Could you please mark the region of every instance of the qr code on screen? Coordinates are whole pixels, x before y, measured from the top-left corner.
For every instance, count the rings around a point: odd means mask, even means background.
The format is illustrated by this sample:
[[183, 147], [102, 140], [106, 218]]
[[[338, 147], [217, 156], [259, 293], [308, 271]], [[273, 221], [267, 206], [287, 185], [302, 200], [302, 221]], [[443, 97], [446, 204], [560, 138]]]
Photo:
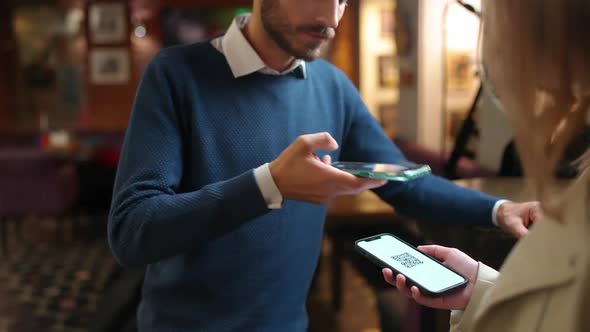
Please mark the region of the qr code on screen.
[[393, 256], [390, 257], [396, 261], [400, 262], [403, 266], [407, 268], [411, 268], [415, 266], [423, 263], [423, 262], [415, 257], [408, 253], [405, 253]]

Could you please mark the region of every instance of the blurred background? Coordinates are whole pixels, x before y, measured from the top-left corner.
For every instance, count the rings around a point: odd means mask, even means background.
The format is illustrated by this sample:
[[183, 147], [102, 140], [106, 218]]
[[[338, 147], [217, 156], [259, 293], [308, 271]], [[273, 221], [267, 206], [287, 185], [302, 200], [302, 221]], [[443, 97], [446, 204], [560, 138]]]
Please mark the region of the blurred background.
[[[137, 84], [146, 64], [162, 47], [199, 41], [224, 32], [235, 15], [250, 11], [250, 0], [52, 0], [3, 0], [0, 4], [0, 206], [0, 331], [134, 331], [134, 317], [143, 275], [142, 269], [123, 269], [113, 261], [105, 241], [106, 221], [117, 163]], [[333, 40], [323, 56], [346, 73], [359, 90], [368, 107], [390, 137], [412, 161], [429, 164], [435, 173], [453, 179], [476, 178], [459, 184], [486, 189], [479, 180], [497, 176], [511, 135], [503, 115], [485, 94], [478, 94], [480, 83], [477, 73], [480, 0], [466, 1], [467, 7], [454, 0], [355, 0], [350, 3]], [[379, 269], [358, 259], [352, 248], [353, 239], [380, 231], [394, 232], [415, 243], [433, 240], [445, 243], [463, 243], [476, 256], [492, 237], [499, 265], [503, 248], [509, 248], [512, 242], [495, 233], [463, 236], [452, 230], [417, 227], [415, 221], [406, 219], [368, 194], [335, 201], [330, 206], [321, 261], [309, 300], [311, 331], [432, 331], [445, 329], [447, 314], [414, 306], [382, 283]]]

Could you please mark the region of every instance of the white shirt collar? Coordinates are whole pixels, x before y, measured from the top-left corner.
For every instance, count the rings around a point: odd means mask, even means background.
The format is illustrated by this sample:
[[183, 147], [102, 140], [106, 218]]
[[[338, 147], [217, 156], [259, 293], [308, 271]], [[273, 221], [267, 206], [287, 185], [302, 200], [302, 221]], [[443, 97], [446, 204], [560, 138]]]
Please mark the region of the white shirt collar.
[[304, 79], [306, 76], [306, 70], [305, 61], [298, 59], [294, 61], [292, 65], [283, 72], [279, 72], [267, 66], [260, 57], [245, 37], [242, 30], [251, 16], [250, 14], [241, 14], [235, 18], [227, 31], [223, 36], [213, 39], [210, 43], [224, 55], [235, 78], [258, 72], [271, 75], [284, 75], [292, 72], [299, 67]]

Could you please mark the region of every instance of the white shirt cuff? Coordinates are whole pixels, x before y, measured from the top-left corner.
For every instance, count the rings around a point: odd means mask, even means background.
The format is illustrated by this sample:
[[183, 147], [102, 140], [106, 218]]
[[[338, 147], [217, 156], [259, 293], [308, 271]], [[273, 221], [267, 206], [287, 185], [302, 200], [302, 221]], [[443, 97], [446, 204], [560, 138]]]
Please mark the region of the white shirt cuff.
[[496, 226], [498, 226], [497, 215], [497, 211], [501, 204], [508, 202], [510, 201], [503, 199], [499, 200], [495, 203], [495, 204], [492, 211], [492, 223]]
[[283, 204], [283, 197], [275, 183], [272, 177], [268, 163], [265, 164], [255, 169], [254, 172], [256, 182], [269, 209], [278, 209], [282, 208]]

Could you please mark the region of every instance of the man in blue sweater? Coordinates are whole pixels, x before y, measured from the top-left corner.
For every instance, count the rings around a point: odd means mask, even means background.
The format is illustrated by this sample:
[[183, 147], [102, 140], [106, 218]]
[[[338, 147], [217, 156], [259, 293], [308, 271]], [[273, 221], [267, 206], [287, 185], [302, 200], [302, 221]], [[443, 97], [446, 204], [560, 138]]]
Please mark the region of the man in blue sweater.
[[[516, 235], [524, 235], [538, 208], [536, 203], [515, 204], [459, 187], [441, 178], [429, 176], [407, 183], [386, 182], [358, 178], [329, 166], [330, 160], [402, 163], [405, 159], [367, 110], [355, 88], [343, 74], [325, 61], [317, 60], [322, 45], [332, 38], [346, 5], [346, 1], [328, 0], [254, 0], [252, 15], [238, 16], [225, 35], [210, 41], [162, 50], [149, 64], [139, 87], [124, 144], [116, 181], [108, 228], [109, 241], [115, 257], [123, 265], [147, 266], [138, 318], [139, 331], [305, 331], [308, 323], [305, 305], [307, 294], [320, 252], [320, 246], [327, 201], [336, 196], [371, 189], [402, 213], [432, 222], [495, 224]], [[322, 160], [315, 154], [325, 152]]]

